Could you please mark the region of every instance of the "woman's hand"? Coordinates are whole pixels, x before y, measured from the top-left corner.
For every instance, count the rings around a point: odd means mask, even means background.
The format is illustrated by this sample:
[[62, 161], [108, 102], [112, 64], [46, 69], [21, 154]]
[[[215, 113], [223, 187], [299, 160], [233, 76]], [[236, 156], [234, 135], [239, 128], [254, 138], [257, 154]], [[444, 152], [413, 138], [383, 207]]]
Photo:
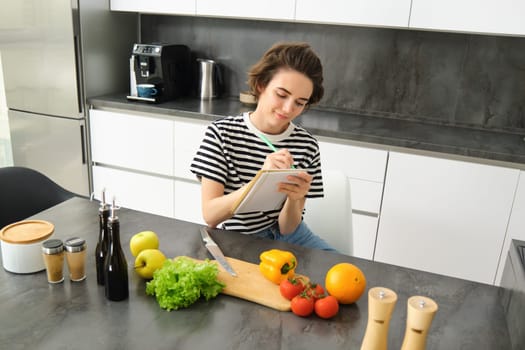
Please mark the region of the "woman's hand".
[[310, 188], [313, 177], [306, 172], [301, 172], [296, 175], [291, 175], [286, 178], [292, 183], [280, 183], [278, 188], [279, 192], [285, 193], [287, 197], [278, 219], [280, 232], [283, 234], [289, 234], [295, 231], [302, 219], [302, 211], [303, 211], [306, 199], [306, 195]]
[[285, 193], [290, 200], [299, 200], [304, 199], [307, 193], [309, 192], [313, 176], [305, 172], [301, 172], [296, 175], [291, 175], [286, 178], [292, 183], [280, 183], [278, 188], [279, 192]]
[[263, 170], [276, 169], [290, 169], [293, 164], [293, 158], [290, 152], [286, 149], [280, 149], [280, 150], [272, 153], [267, 156], [264, 163], [262, 168]]

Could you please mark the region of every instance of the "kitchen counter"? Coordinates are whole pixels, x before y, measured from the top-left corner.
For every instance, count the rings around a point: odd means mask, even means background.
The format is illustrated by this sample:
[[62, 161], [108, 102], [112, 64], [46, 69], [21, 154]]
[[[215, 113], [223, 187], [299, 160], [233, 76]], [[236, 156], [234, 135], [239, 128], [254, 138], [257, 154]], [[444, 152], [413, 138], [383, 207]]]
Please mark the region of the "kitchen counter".
[[[67, 276], [63, 284], [49, 285], [44, 271], [35, 274], [19, 275], [0, 270], [0, 325], [0, 348], [7, 349], [283, 349], [359, 349], [365, 331], [368, 317], [368, 300], [366, 292], [356, 304], [341, 306], [339, 314], [331, 320], [323, 320], [315, 316], [301, 318], [289, 312], [281, 312], [247, 301], [224, 295], [208, 301], [200, 301], [186, 309], [168, 312], [160, 308], [154, 298], [145, 294], [145, 282], [132, 271], [133, 259], [128, 248], [131, 235], [143, 230], [153, 230], [158, 234], [162, 251], [169, 257], [183, 255], [204, 259], [209, 256], [200, 238], [199, 225], [126, 209], [119, 210], [122, 246], [128, 262], [130, 295], [129, 299], [121, 302], [111, 302], [105, 299], [103, 287], [96, 285], [94, 250], [98, 236], [98, 203], [81, 198], [74, 198], [31, 217], [55, 223], [55, 238], [63, 239], [74, 236], [85, 238], [88, 246], [87, 267], [87, 279], [82, 282], [70, 282]], [[405, 330], [407, 299], [414, 295], [423, 295], [434, 299], [439, 307], [430, 329], [427, 341], [427, 350], [471, 349], [475, 350], [512, 349], [499, 287], [491, 286], [370, 261], [339, 254], [315, 250], [214, 229], [212, 235], [227, 256], [257, 263], [260, 252], [271, 248], [290, 249], [298, 258], [298, 271], [323, 284], [326, 271], [337, 262], [349, 262], [355, 264], [364, 272], [368, 283], [367, 288], [382, 286], [392, 289], [398, 294], [398, 300], [391, 319], [388, 343], [390, 349], [400, 349]]]
[[[486, 130], [429, 123], [412, 120], [396, 119], [379, 115], [371, 116], [334, 111], [311, 109], [295, 121], [315, 135], [338, 139], [345, 142], [364, 143], [383, 149], [393, 150], [400, 149], [417, 153], [430, 154], [467, 160], [516, 168], [525, 169], [525, 134]], [[170, 116], [188, 117], [206, 120], [213, 120], [224, 116], [240, 114], [245, 111], [253, 110], [253, 107], [247, 106], [232, 98], [218, 99], [210, 101], [202, 101], [190, 98], [176, 100], [158, 104], [151, 104], [127, 100], [124, 93], [93, 98], [88, 102], [95, 108], [111, 108]]]

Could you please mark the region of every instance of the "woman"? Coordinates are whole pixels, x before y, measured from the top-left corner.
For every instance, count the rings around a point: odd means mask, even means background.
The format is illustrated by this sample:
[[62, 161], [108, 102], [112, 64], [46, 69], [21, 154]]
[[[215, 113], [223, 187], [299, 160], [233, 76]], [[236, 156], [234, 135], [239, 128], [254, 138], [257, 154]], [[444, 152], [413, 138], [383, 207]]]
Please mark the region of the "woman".
[[[232, 230], [324, 250], [334, 250], [324, 241], [312, 233], [302, 219], [306, 198], [323, 197], [320, 156], [317, 140], [303, 128], [292, 123], [299, 115], [322, 98], [324, 90], [322, 85], [323, 79], [321, 62], [307, 43], [280, 43], [271, 47], [249, 71], [248, 86], [258, 102], [255, 111], [214, 121], [208, 128], [203, 141], [191, 165], [191, 170], [201, 180], [202, 192], [202, 209], [205, 222], [212, 228], [222, 223], [224, 229]], [[299, 169], [309, 169], [296, 176], [288, 176], [291, 183], [281, 183], [278, 189], [288, 196], [279, 210], [231, 215], [231, 208], [242, 193], [246, 185], [260, 169], [288, 169], [294, 166]], [[273, 152], [260, 136], [265, 135], [278, 150]]]

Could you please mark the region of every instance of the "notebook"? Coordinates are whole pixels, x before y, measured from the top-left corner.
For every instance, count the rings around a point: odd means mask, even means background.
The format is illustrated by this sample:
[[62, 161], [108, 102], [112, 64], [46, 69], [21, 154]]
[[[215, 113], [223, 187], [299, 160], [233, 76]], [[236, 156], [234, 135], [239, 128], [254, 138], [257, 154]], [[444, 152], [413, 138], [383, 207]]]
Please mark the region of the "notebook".
[[233, 206], [231, 212], [235, 214], [259, 211], [267, 211], [279, 209], [286, 198], [286, 194], [278, 192], [278, 184], [282, 182], [290, 183], [286, 176], [295, 175], [302, 172], [306, 172], [306, 170], [296, 169], [273, 169], [271, 170], [260, 170], [250, 182], [240, 198], [236, 202]]

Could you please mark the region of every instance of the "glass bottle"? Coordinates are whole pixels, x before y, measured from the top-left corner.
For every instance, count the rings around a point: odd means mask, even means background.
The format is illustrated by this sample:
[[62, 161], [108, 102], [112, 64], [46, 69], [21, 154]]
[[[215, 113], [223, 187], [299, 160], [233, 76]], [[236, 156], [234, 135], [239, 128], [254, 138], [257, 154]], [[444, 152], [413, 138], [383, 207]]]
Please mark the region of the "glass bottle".
[[102, 198], [99, 209], [99, 236], [95, 251], [96, 268], [97, 278], [97, 285], [104, 285], [104, 267], [105, 259], [107, 255], [108, 247], [108, 227], [109, 207], [106, 202], [105, 197], [105, 188], [102, 192]]
[[120, 227], [119, 218], [115, 215], [115, 211], [119, 208], [115, 208], [115, 198], [113, 201], [110, 211], [110, 215], [108, 219], [108, 226], [109, 240], [107, 256], [105, 262], [104, 269], [105, 295], [107, 299], [114, 301], [120, 301], [128, 298], [129, 294], [127, 263], [120, 242]]

